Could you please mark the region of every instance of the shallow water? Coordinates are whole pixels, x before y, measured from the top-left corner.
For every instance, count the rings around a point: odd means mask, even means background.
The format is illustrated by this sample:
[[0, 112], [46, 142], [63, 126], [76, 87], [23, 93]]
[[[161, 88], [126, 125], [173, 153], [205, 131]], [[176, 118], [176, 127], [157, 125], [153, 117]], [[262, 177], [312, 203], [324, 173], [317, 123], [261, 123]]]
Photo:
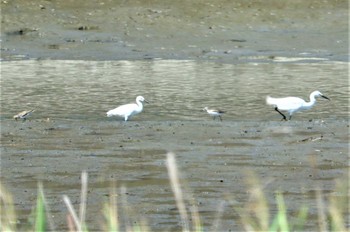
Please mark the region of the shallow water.
[[[66, 229], [65, 215], [67, 211], [62, 199], [63, 194], [69, 195], [77, 210], [80, 199], [80, 173], [86, 169], [89, 174], [87, 223], [91, 231], [101, 229], [103, 203], [108, 200], [112, 183], [119, 187], [125, 186], [126, 190], [118, 194], [122, 222], [126, 221], [126, 211], [134, 222], [143, 217], [152, 230], [162, 231], [166, 230], [179, 231], [181, 225], [165, 167], [165, 154], [169, 151], [175, 152], [184, 187], [188, 206], [194, 204], [198, 208], [205, 230], [211, 231], [220, 213], [218, 230], [242, 230], [235, 207], [242, 207], [249, 198], [245, 181], [245, 171], [254, 171], [263, 184], [274, 213], [274, 193], [279, 190], [285, 194], [287, 206], [291, 215], [295, 215], [302, 205], [309, 205], [311, 214], [306, 227], [309, 231], [317, 229], [317, 210], [314, 192], [320, 188], [327, 196], [336, 194], [334, 180], [346, 177], [348, 168], [348, 96], [347, 63], [322, 63], [238, 64], [234, 65], [187, 61], [158, 61], [123, 61], [103, 62], [69, 61], [37, 61], [3, 62], [1, 82], [1, 179], [14, 195], [16, 208], [23, 227], [35, 201], [38, 181], [42, 181], [56, 229]], [[296, 114], [291, 122], [280, 122], [281, 117], [263, 102], [267, 94], [278, 96], [291, 95], [305, 97], [316, 88], [329, 97], [331, 101], [322, 100], [310, 111]], [[136, 95], [142, 95], [151, 102], [145, 106], [144, 112], [126, 123], [105, 117], [106, 111], [117, 106], [134, 100]], [[223, 122], [214, 121], [201, 110], [204, 106], [216, 106], [228, 110]], [[12, 116], [19, 111], [32, 108], [36, 110], [27, 122], [13, 121]]]
[[113, 61], [109, 62], [79, 61], [36, 61], [2, 62], [1, 95], [1, 115], [3, 119], [25, 109], [36, 109], [34, 118], [50, 118], [96, 120], [106, 120], [105, 112], [120, 105], [134, 101], [136, 95], [142, 95], [151, 102], [145, 109], [143, 114], [135, 117], [135, 120], [202, 120], [206, 118], [201, 109], [206, 106], [222, 108], [227, 111], [226, 120], [274, 120], [280, 117], [275, 111], [265, 105], [265, 95], [277, 96], [297, 96], [307, 99], [310, 93], [315, 90], [319, 90], [331, 99], [331, 102], [320, 100], [315, 108], [303, 114], [296, 114], [294, 119], [323, 118], [343, 118], [347, 116], [348, 108], [348, 76], [346, 63], [288, 63], [272, 64], [252, 63], [235, 65], [188, 61]]

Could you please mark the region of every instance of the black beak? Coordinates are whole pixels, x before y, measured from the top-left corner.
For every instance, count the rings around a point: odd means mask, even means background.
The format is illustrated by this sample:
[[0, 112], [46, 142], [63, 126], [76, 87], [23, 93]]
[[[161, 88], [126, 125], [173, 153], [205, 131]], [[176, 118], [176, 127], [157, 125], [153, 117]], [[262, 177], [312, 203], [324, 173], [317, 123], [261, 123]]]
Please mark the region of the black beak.
[[144, 102], [149, 103], [147, 100], [144, 100]]
[[323, 95], [320, 97], [326, 98], [324, 99], [331, 100], [329, 98]]

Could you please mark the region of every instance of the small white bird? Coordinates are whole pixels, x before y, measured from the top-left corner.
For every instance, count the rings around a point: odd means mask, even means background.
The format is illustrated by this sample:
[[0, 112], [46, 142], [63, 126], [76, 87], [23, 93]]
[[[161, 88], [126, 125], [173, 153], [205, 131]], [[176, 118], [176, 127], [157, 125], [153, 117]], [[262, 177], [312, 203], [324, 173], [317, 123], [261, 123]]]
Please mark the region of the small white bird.
[[142, 96], [138, 96], [136, 99], [136, 104], [134, 103], [122, 105], [114, 109], [110, 110], [106, 113], [107, 115], [107, 117], [117, 116], [122, 117], [124, 117], [125, 122], [126, 121], [132, 116], [141, 112], [142, 112], [143, 108], [143, 102], [149, 103]]
[[321, 92], [317, 91], [315, 91], [310, 94], [310, 101], [306, 103], [303, 99], [296, 97], [275, 98], [273, 98], [269, 96], [266, 97], [266, 102], [268, 105], [272, 105], [274, 106], [276, 111], [283, 116], [283, 120], [287, 120], [286, 117], [280, 110], [284, 111], [288, 111], [289, 115], [289, 120], [291, 120], [292, 114], [301, 110], [306, 110], [311, 109], [316, 102], [316, 97], [322, 97], [326, 99], [330, 100], [328, 97], [324, 96]]
[[25, 121], [29, 115], [33, 112], [35, 111], [33, 110], [26, 111], [28, 110], [24, 111], [23, 111], [13, 116], [13, 118], [17, 121], [19, 119], [23, 119], [23, 121]]
[[202, 110], [205, 111], [210, 115], [213, 116], [213, 120], [215, 120], [216, 117], [219, 117], [220, 121], [222, 121], [221, 114], [222, 116], [225, 112], [221, 110], [217, 109], [210, 109], [207, 107], [206, 107]]

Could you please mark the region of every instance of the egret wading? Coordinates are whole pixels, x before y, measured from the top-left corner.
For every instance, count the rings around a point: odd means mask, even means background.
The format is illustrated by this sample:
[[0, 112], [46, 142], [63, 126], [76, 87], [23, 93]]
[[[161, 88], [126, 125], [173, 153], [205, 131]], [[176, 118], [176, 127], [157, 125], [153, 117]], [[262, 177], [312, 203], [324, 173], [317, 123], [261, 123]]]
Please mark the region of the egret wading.
[[312, 108], [315, 105], [316, 101], [316, 97], [321, 97], [330, 100], [328, 97], [324, 96], [321, 92], [317, 91], [315, 91], [310, 94], [310, 100], [311, 101], [307, 102], [300, 98], [296, 97], [275, 98], [273, 98], [269, 96], [266, 97], [266, 103], [275, 107], [275, 109], [278, 113], [282, 115], [283, 119], [281, 120], [287, 120], [286, 116], [280, 111], [287, 111], [289, 114], [289, 120], [291, 120], [292, 115], [296, 112], [303, 110], [307, 110]]
[[134, 115], [141, 113], [143, 109], [143, 102], [149, 103], [142, 96], [138, 96], [136, 99], [136, 103], [134, 103], [122, 105], [114, 109], [110, 110], [106, 113], [107, 115], [107, 117], [117, 116], [122, 117], [124, 117], [125, 122], [126, 121]]

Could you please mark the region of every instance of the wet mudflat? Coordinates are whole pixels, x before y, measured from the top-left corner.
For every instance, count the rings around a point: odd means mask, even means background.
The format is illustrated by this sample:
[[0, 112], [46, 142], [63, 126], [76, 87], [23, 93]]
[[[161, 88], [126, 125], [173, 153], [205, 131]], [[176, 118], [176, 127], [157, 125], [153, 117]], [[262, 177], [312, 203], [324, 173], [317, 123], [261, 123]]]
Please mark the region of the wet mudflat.
[[348, 61], [348, 2], [344, 0], [330, 1], [280, 1], [276, 0], [262, 1], [220, 1], [216, 2], [193, 0], [185, 3], [156, 0], [150, 1], [88, 1], [42, 1], [30, 2], [23, 0], [15, 1], [3, 1], [1, 6], [2, 10], [1, 32], [2, 44], [1, 56], [2, 60], [42, 59], [97, 60], [138, 60], [162, 58], [179, 60], [188, 59], [230, 63], [234, 62], [269, 61], [279, 60], [279, 57], [289, 57], [294, 59]]
[[[181, 225], [170, 186], [165, 165], [165, 154], [169, 151], [175, 152], [179, 168], [186, 187], [198, 208], [205, 227], [209, 229], [214, 221], [221, 203], [225, 203], [227, 194], [237, 200], [237, 206], [242, 206], [248, 197], [245, 175], [247, 170], [255, 172], [262, 183], [268, 182], [265, 191], [269, 200], [273, 203], [275, 190], [285, 194], [286, 203], [291, 213], [296, 213], [303, 204], [311, 207], [311, 214], [316, 218], [317, 213], [315, 195], [316, 189], [322, 189], [326, 196], [334, 193], [334, 179], [346, 177], [348, 169], [348, 121], [329, 121], [325, 120], [280, 122], [214, 121], [209, 119], [201, 121], [135, 121], [126, 123], [113, 121], [97, 122], [74, 120], [41, 121], [33, 120], [22, 123], [8, 120], [2, 122], [2, 167], [3, 179], [14, 195], [17, 209], [24, 215], [29, 215], [36, 197], [38, 180], [43, 183], [48, 200], [57, 228], [66, 229], [66, 210], [62, 200], [62, 195], [67, 194], [78, 208], [80, 196], [80, 174], [85, 169], [89, 174], [89, 182], [87, 222], [91, 229], [99, 229], [101, 225], [103, 204], [108, 198], [112, 184], [126, 187], [125, 196], [135, 218], [144, 217], [152, 230], [179, 230]], [[226, 202], [221, 220], [220, 230], [238, 230], [240, 227], [237, 213], [232, 205]], [[307, 226], [308, 230], [316, 227], [316, 221], [310, 220]], [[23, 220], [28, 218], [19, 216]]]

